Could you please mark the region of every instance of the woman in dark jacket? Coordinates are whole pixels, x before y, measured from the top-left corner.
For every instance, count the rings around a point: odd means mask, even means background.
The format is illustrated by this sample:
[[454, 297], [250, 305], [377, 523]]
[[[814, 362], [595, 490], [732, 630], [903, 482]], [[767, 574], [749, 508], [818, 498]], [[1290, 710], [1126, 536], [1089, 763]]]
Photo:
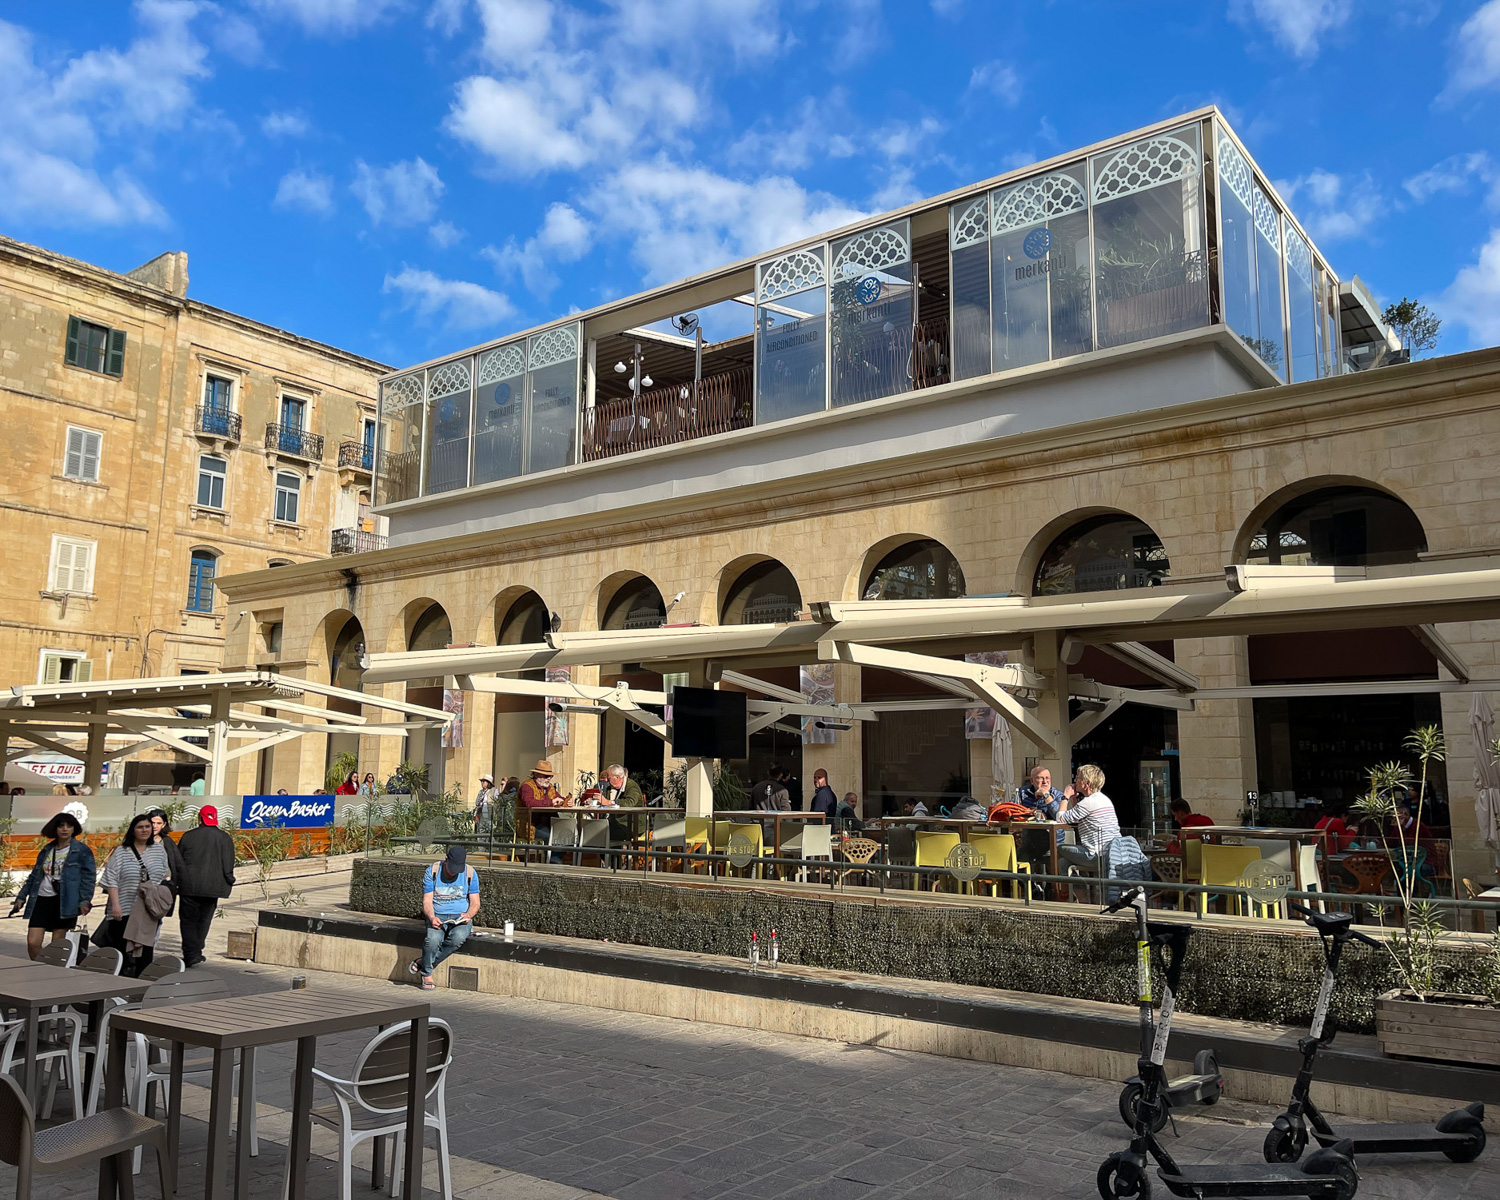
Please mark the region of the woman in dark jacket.
[[18, 894], [10, 915], [24, 907], [28, 919], [27, 946], [29, 956], [35, 960], [42, 947], [45, 933], [51, 930], [53, 942], [60, 941], [76, 924], [79, 917], [89, 912], [96, 885], [96, 865], [92, 850], [78, 839], [83, 828], [71, 813], [58, 813], [40, 831], [49, 840], [39, 853], [33, 870]]
[[145, 813], [152, 821], [152, 844], [160, 843], [166, 853], [170, 871], [170, 878], [175, 881], [181, 874], [183, 862], [178, 845], [170, 836], [171, 829], [170, 820], [166, 812], [160, 808], [154, 808]]

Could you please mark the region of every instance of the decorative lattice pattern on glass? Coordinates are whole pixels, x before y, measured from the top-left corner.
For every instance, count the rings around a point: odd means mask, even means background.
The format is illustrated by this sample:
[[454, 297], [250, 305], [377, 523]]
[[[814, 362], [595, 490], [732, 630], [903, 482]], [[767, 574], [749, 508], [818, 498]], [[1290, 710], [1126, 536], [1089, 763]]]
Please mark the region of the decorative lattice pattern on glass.
[[1279, 250], [1281, 246], [1277, 211], [1260, 189], [1256, 188], [1254, 192], [1254, 202], [1253, 211], [1257, 229], [1270, 245]]
[[991, 233], [995, 236], [1085, 209], [1088, 201], [1083, 188], [1076, 178], [1066, 173], [1056, 173], [1024, 181], [995, 195]]
[[989, 198], [986, 194], [963, 205], [954, 205], [951, 210], [950, 248], [954, 250], [986, 240], [988, 236], [989, 212]]
[[1165, 183], [1194, 176], [1199, 172], [1199, 160], [1196, 147], [1178, 137], [1163, 135], [1137, 142], [1117, 152], [1102, 169], [1096, 169], [1093, 184], [1093, 199], [1097, 203], [1119, 198]]
[[764, 266], [761, 273], [758, 300], [772, 300], [816, 287], [826, 283], [822, 253], [810, 250], [799, 250], [791, 253]]
[[1237, 146], [1222, 131], [1218, 138], [1218, 172], [1221, 183], [1227, 185], [1241, 201], [1247, 210], [1254, 210], [1252, 173], [1248, 162]]
[[524, 347], [520, 344], [512, 344], [486, 352], [480, 357], [479, 362], [477, 384], [481, 386], [521, 375], [525, 370], [525, 356]]
[[835, 280], [889, 268], [911, 261], [911, 252], [909, 244], [899, 230], [888, 226], [867, 231], [855, 236], [840, 249], [834, 261], [833, 273]]
[[561, 326], [531, 337], [529, 344], [530, 368], [536, 370], [559, 363], [575, 360], [578, 356], [578, 342], [574, 326]]
[[429, 378], [428, 392], [429, 400], [468, 391], [470, 383], [470, 374], [467, 359], [447, 363], [431, 371]]
[[423, 376], [418, 372], [389, 381], [383, 386], [382, 399], [382, 411], [389, 413], [396, 412], [421, 402], [423, 398]]
[[1310, 246], [1290, 225], [1287, 230], [1286, 247], [1286, 256], [1288, 267], [1303, 283], [1311, 286], [1313, 279]]

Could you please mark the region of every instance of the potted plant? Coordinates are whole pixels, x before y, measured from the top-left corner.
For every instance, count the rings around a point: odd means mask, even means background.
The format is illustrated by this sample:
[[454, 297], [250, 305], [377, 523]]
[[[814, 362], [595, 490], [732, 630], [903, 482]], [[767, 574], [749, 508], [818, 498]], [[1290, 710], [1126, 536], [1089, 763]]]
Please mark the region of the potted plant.
[[[1500, 986], [1490, 986], [1488, 995], [1448, 992], [1437, 986], [1443, 963], [1439, 945], [1450, 933], [1437, 906], [1418, 897], [1419, 889], [1431, 887], [1423, 872], [1426, 853], [1419, 840], [1431, 764], [1445, 761], [1446, 745], [1437, 725], [1414, 729], [1403, 745], [1416, 758], [1419, 768], [1415, 776], [1403, 762], [1391, 761], [1370, 769], [1370, 791], [1351, 806], [1350, 813], [1375, 826], [1392, 864], [1392, 873], [1402, 915], [1401, 923], [1382, 942], [1399, 985], [1376, 998], [1377, 1040], [1384, 1054], [1500, 1066]], [[1487, 978], [1494, 985], [1500, 985], [1500, 942], [1498, 938], [1489, 955]], [[1415, 803], [1411, 799], [1412, 784], [1416, 784]], [[1384, 908], [1379, 919], [1385, 925]]]

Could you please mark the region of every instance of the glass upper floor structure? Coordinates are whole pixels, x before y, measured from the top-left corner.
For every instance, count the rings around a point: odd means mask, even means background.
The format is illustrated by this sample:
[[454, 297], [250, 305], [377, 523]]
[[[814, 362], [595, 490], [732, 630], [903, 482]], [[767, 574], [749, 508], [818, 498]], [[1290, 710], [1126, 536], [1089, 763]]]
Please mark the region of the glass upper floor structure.
[[1207, 109], [851, 227], [404, 372], [383, 380], [376, 504], [395, 505], [841, 409], [992, 377], [997, 388], [1051, 364], [1182, 338], [1217, 326], [1240, 342], [1255, 386], [1300, 383], [1378, 363], [1393, 343], [1360, 285], [1340, 282], [1217, 109]]

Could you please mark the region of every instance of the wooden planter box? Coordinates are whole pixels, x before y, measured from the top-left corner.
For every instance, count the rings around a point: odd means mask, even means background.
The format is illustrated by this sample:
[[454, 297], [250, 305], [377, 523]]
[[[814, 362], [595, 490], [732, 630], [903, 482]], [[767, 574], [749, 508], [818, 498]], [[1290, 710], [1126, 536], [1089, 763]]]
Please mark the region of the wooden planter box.
[[1434, 993], [1424, 1003], [1398, 990], [1386, 993], [1377, 998], [1375, 1008], [1378, 1044], [1383, 1054], [1482, 1065], [1500, 1066], [1500, 1008], [1491, 1003], [1487, 997], [1447, 993]]
[[253, 961], [255, 956], [256, 938], [257, 929], [232, 931], [228, 932], [228, 943], [226, 951], [226, 957], [237, 959]]

